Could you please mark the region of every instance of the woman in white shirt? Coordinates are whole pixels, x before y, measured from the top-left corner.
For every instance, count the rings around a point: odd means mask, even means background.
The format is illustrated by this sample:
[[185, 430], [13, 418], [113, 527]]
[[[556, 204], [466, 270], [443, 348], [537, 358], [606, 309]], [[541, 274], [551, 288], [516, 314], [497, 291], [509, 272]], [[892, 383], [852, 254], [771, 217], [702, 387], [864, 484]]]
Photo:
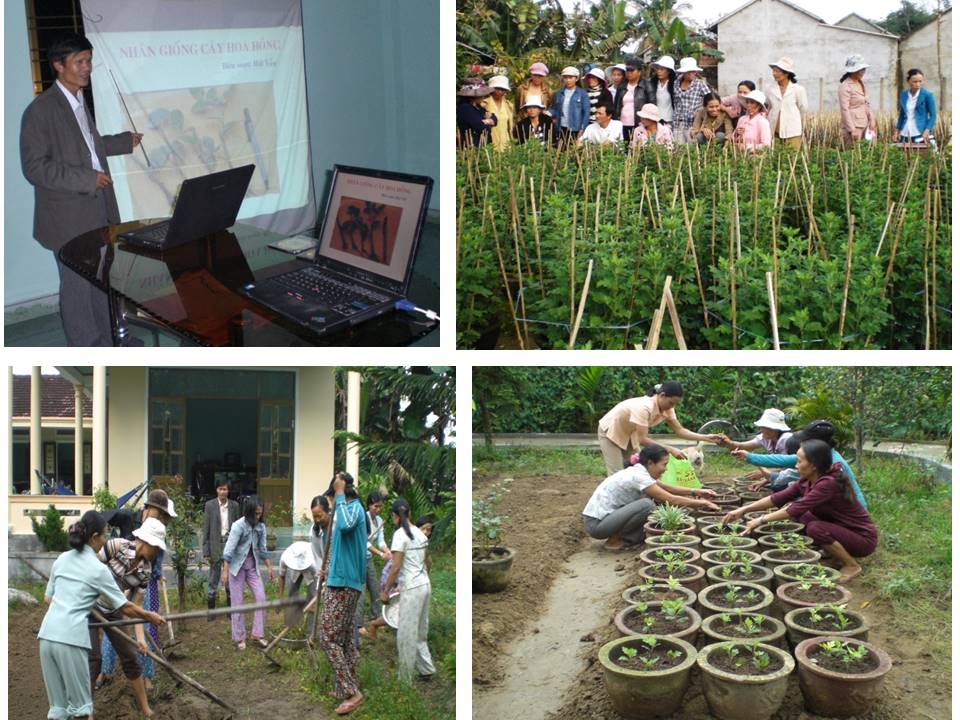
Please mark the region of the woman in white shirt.
[[657, 445], [648, 445], [640, 451], [637, 464], [619, 471], [604, 480], [596, 489], [582, 512], [584, 524], [588, 534], [595, 539], [605, 539], [604, 549], [620, 550], [641, 544], [644, 539], [644, 525], [657, 502], [667, 502], [673, 505], [704, 508], [719, 512], [718, 506], [704, 498], [715, 497], [715, 493], [707, 489], [694, 489], [663, 485], [658, 481], [667, 467], [668, 453], [664, 447]]
[[770, 106], [768, 118], [773, 136], [778, 142], [782, 142], [793, 148], [799, 148], [802, 142], [803, 122], [808, 107], [807, 92], [797, 81], [793, 61], [789, 58], [785, 57], [770, 65], [775, 83], [767, 96]]
[[412, 680], [414, 669], [420, 677], [432, 675], [435, 670], [427, 643], [431, 586], [429, 577], [430, 559], [428, 555], [429, 538], [409, 520], [410, 506], [404, 498], [398, 498], [391, 506], [392, 519], [396, 528], [391, 545], [393, 566], [383, 586], [380, 598], [383, 603], [389, 602], [389, 590], [397, 581], [399, 590], [399, 616], [397, 626], [398, 676], [403, 680]]
[[[693, 432], [685, 428], [679, 423], [674, 409], [684, 394], [679, 382], [667, 381], [654, 387], [646, 396], [623, 400], [602, 417], [598, 424], [598, 438], [608, 475], [613, 475], [627, 464], [632, 453], [643, 446], [657, 445], [649, 436], [649, 431], [662, 421], [666, 421], [674, 434], [681, 438], [697, 442], [720, 442], [724, 437], [719, 434], [706, 435]], [[680, 459], [687, 459], [680, 449], [665, 446], [666, 451]]]

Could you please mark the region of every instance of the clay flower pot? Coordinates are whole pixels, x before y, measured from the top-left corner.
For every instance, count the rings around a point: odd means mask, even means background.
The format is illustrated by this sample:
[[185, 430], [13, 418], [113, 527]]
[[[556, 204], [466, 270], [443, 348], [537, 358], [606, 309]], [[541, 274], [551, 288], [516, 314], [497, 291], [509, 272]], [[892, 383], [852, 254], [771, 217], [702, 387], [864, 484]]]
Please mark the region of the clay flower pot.
[[762, 510], [758, 511], [751, 511], [744, 514], [742, 519], [746, 522], [755, 518], [764, 516], [764, 515], [768, 514], [768, 510]]
[[663, 602], [646, 603], [645, 612], [653, 615], [660, 620], [666, 621], [671, 627], [669, 632], [650, 631], [639, 630], [634, 626], [639, 620], [637, 606], [629, 606], [618, 611], [614, 617], [614, 623], [620, 633], [625, 636], [650, 635], [657, 637], [668, 637], [677, 638], [695, 644], [702, 620], [701, 615], [690, 606], [684, 605], [683, 612], [683, 622], [669, 623], [662, 608]]
[[[698, 593], [698, 600], [704, 615], [736, 613], [737, 609], [744, 613], [763, 613], [772, 605], [774, 596], [770, 590], [754, 583], [744, 582], [732, 582], [709, 585]], [[723, 597], [732, 588], [740, 588], [739, 596], [751, 591], [760, 596], [746, 605], [731, 604]]]
[[[751, 674], [741, 674], [730, 672], [715, 665], [718, 654], [725, 653], [725, 642], [705, 646], [698, 655], [697, 663], [702, 673], [702, 687], [711, 715], [721, 720], [767, 720], [775, 714], [780, 707], [786, 694], [789, 676], [796, 665], [790, 654], [772, 645], [762, 644], [756, 646], [769, 656], [778, 658], [781, 664], [778, 669], [768, 672], [751, 668]], [[747, 643], [736, 643], [747, 651]]]
[[745, 574], [745, 568], [742, 562], [735, 562], [709, 566], [706, 570], [706, 583], [711, 584], [730, 582], [747, 582], [757, 584], [770, 589], [773, 579], [773, 571], [769, 568], [762, 565], [750, 563], [749, 568], [749, 574]]
[[752, 550], [758, 546], [758, 541], [752, 538], [735, 535], [724, 535], [715, 537], [706, 537], [701, 543], [703, 550], [724, 549], [731, 548], [743, 550]]
[[719, 494], [711, 500], [714, 504], [726, 509], [731, 510], [740, 506], [740, 500], [739, 496], [732, 492], [725, 494]]
[[769, 492], [755, 491], [749, 491], [745, 490], [738, 493], [742, 505], [746, 505], [769, 495]]
[[763, 564], [767, 567], [771, 569], [781, 565], [802, 563], [809, 564], [815, 564], [820, 562], [821, 558], [819, 551], [808, 549], [775, 549], [762, 550], [761, 555]]
[[[704, 634], [706, 643], [740, 641], [767, 643], [781, 648], [785, 642], [786, 626], [779, 620], [769, 616], [757, 613], [731, 613], [710, 615], [702, 619], [701, 630]], [[740, 629], [732, 629], [726, 626], [732, 625], [739, 627], [743, 626], [744, 620], [749, 618], [761, 628], [759, 633], [750, 634]]]
[[840, 571], [833, 568], [813, 563], [789, 563], [772, 568], [775, 576], [775, 588], [786, 583], [807, 579], [812, 581], [825, 578], [836, 582], [840, 576]]
[[787, 636], [792, 647], [808, 638], [828, 634], [834, 637], [853, 638], [864, 641], [868, 641], [869, 624], [864, 616], [858, 612], [850, 610], [844, 610], [843, 615], [847, 617], [849, 624], [846, 629], [840, 630], [835, 627], [823, 628], [818, 629], [807, 627], [805, 622], [811, 612], [816, 612], [823, 616], [832, 618], [836, 613], [828, 607], [818, 606], [797, 608], [786, 613], [784, 617], [784, 623], [787, 628]]
[[800, 523], [784, 520], [760, 524], [755, 530], [756, 534], [759, 536], [787, 532], [794, 532], [799, 533], [804, 529], [804, 525]]
[[[893, 666], [890, 656], [878, 646], [860, 640], [830, 636], [821, 636], [806, 639], [797, 645], [794, 652], [797, 662], [800, 685], [807, 709], [816, 714], [833, 718], [857, 716], [868, 716], [873, 706], [881, 695], [883, 679]], [[821, 644], [833, 640], [841, 640], [852, 645], [865, 646], [869, 654], [877, 663], [877, 668], [865, 673], [840, 672], [821, 667], [810, 660], [810, 655], [815, 653]]]
[[715, 566], [733, 563], [740, 563], [747, 562], [757, 565], [761, 565], [761, 556], [754, 552], [737, 548], [730, 549], [719, 549], [704, 551], [701, 556], [702, 565], [706, 569]]
[[[802, 582], [792, 582], [783, 584], [776, 588], [776, 598], [784, 615], [791, 610], [804, 607], [814, 607], [818, 605], [828, 604], [839, 605], [848, 603], [852, 597], [851, 591], [840, 585], [835, 585], [831, 588], [823, 588], [817, 583], [810, 583], [812, 589], [805, 591], [801, 588]], [[806, 600], [801, 597], [805, 593], [811, 593]]]
[[725, 515], [712, 513], [707, 513], [696, 517], [695, 522], [698, 534], [704, 526], [712, 525], [720, 523]]
[[765, 549], [774, 549], [784, 543], [801, 543], [806, 547], [812, 547], [814, 543], [813, 539], [808, 536], [798, 533], [776, 533], [772, 534], [762, 535], [757, 538], [758, 543]]
[[696, 532], [696, 526], [694, 522], [690, 523], [678, 528], [669, 530], [663, 529], [651, 522], [647, 522], [644, 526], [644, 532], [646, 537], [657, 536], [669, 533], [678, 533], [691, 535]]
[[639, 574], [642, 579], [656, 583], [665, 582], [669, 577], [673, 577], [682, 585], [695, 592], [699, 591], [703, 586], [703, 579], [706, 571], [701, 567], [685, 564], [683, 568], [688, 568], [675, 573], [668, 569], [664, 563], [656, 563], [652, 565], [640, 567]]
[[725, 525], [719, 523], [701, 527], [701, 533], [704, 538], [717, 537], [728, 535], [738, 535], [745, 530], [744, 523], [737, 522]]
[[695, 548], [700, 545], [700, 538], [692, 534], [678, 533], [665, 533], [665, 534], [646, 537], [644, 544], [647, 549], [652, 549], [666, 546]]
[[664, 562], [668, 559], [666, 555], [671, 554], [679, 555], [687, 564], [695, 565], [699, 565], [701, 558], [701, 553], [693, 548], [681, 546], [667, 546], [648, 549], [640, 553], [640, 558], [642, 565], [649, 565]]
[[641, 637], [631, 636], [614, 640], [602, 646], [599, 652], [599, 660], [602, 668], [604, 685], [615, 711], [624, 718], [639, 720], [670, 717], [679, 709], [689, 683], [690, 672], [697, 658], [697, 651], [690, 643], [674, 638], [658, 638], [659, 642], [684, 653], [685, 657], [679, 665], [669, 669], [648, 671], [623, 668], [614, 659], [620, 656], [624, 647], [636, 648], [642, 644]]
[[682, 598], [686, 606], [693, 607], [697, 600], [697, 594], [688, 588], [681, 585], [675, 589], [671, 589], [666, 583], [644, 583], [646, 584], [633, 586], [625, 590], [622, 594], [623, 600], [632, 606], [640, 602], [647, 603], [658, 602], [665, 599], [673, 599]]
[[494, 547], [490, 549], [494, 557], [472, 561], [472, 590], [476, 593], [482, 593], [499, 592], [506, 588], [509, 581], [509, 574], [515, 555], [515, 551], [507, 547]]

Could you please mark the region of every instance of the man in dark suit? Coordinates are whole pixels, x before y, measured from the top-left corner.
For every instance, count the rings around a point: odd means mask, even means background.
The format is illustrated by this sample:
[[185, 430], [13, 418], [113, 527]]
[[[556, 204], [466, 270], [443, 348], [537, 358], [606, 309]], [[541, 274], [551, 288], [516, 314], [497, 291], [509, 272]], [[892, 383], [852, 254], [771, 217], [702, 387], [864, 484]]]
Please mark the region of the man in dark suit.
[[[35, 189], [34, 235], [41, 245], [55, 253], [71, 239], [86, 232], [121, 221], [106, 157], [131, 153], [143, 136], [129, 132], [100, 137], [81, 91], [89, 85], [92, 68], [92, 46], [84, 36], [72, 35], [57, 41], [48, 50], [48, 58], [58, 79], [54, 84], [31, 102], [23, 114], [20, 137], [22, 172]], [[107, 296], [103, 292], [64, 266], [57, 260], [60, 282], [60, 312], [69, 346], [112, 345]]]
[[[221, 576], [221, 563], [223, 550], [232, 525], [240, 516], [240, 508], [237, 502], [229, 499], [230, 481], [220, 478], [216, 487], [217, 496], [206, 503], [204, 509], [204, 524], [202, 536], [202, 547], [204, 559], [209, 565], [207, 602], [209, 610], [215, 608], [219, 581]], [[225, 584], [225, 590], [227, 594], [227, 603], [229, 606], [229, 586]]]

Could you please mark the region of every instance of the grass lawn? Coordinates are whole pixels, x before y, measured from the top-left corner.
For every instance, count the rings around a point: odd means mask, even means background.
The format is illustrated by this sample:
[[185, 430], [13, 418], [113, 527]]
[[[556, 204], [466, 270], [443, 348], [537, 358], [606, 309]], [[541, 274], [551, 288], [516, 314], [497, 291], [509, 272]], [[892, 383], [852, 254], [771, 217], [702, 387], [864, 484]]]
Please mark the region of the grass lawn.
[[[880, 542], [877, 551], [863, 562], [864, 573], [858, 580], [873, 596], [873, 603], [882, 603], [894, 630], [912, 635], [922, 631], [926, 638], [935, 672], [949, 682], [951, 650], [951, 492], [948, 484], [938, 482], [917, 463], [907, 460], [866, 457], [857, 478], [866, 498], [869, 511], [879, 530]], [[597, 450], [538, 448], [488, 448], [474, 447], [473, 464], [475, 476], [539, 476], [585, 474], [605, 475], [603, 459]], [[705, 475], [730, 477], [746, 473], [751, 468], [724, 453], [712, 452], [706, 455]]]

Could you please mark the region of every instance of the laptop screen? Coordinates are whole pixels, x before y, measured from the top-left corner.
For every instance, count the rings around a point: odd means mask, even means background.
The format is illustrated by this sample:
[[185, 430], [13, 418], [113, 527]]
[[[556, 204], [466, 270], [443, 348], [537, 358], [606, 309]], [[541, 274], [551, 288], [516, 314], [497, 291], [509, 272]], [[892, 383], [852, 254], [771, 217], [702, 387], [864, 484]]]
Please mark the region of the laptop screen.
[[369, 281], [378, 280], [367, 276], [372, 274], [391, 283], [404, 284], [413, 261], [433, 181], [426, 177], [336, 165], [334, 169], [331, 187], [319, 240], [317, 261], [333, 261], [337, 269]]

